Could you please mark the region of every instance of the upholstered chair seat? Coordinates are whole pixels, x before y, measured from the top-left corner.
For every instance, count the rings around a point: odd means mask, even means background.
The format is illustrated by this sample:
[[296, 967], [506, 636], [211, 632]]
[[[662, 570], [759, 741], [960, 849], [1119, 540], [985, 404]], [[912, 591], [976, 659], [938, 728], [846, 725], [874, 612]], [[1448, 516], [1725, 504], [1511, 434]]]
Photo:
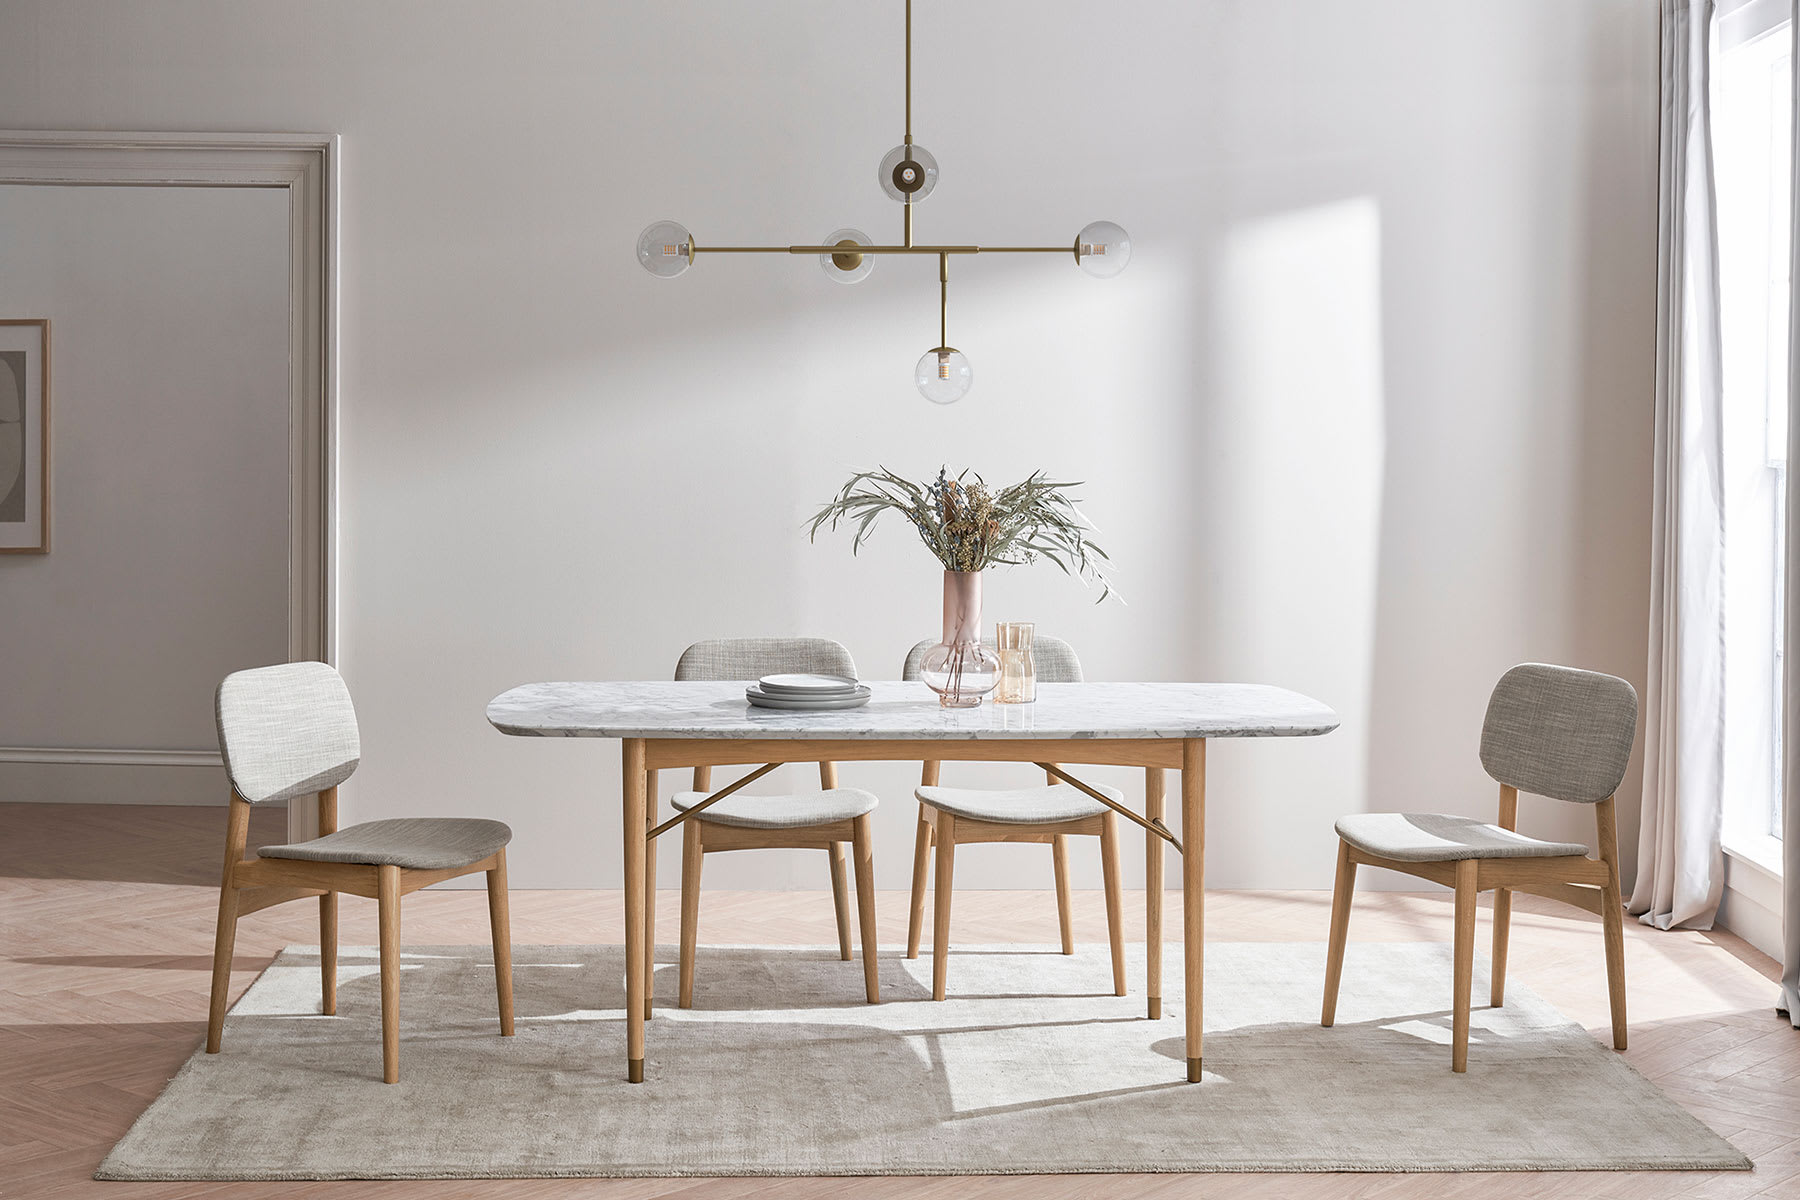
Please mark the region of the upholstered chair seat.
[[1364, 813], [1345, 816], [1336, 822], [1336, 831], [1344, 842], [1366, 853], [1407, 862], [1447, 862], [1471, 859], [1586, 856], [1589, 847], [1578, 843], [1539, 840], [1496, 825], [1461, 816], [1438, 814]]
[[[1105, 816], [1107, 807], [1071, 785], [1058, 783], [1020, 788], [988, 790], [934, 786], [921, 786], [915, 790], [916, 798], [925, 804], [958, 817], [998, 824], [1027, 825], [1072, 821]], [[1123, 791], [1104, 785], [1095, 785], [1097, 790], [1120, 802], [1124, 800]]]
[[406, 869], [436, 870], [461, 868], [488, 858], [511, 842], [512, 830], [497, 820], [470, 818], [399, 818], [360, 823], [308, 841], [260, 847], [259, 857], [321, 862], [395, 866]]
[[[880, 802], [875, 794], [861, 789], [840, 787], [814, 792], [786, 795], [746, 795], [740, 792], [727, 797], [706, 809], [700, 819], [712, 824], [755, 830], [787, 830], [853, 820], [873, 812]], [[679, 811], [687, 811], [706, 798], [707, 793], [684, 790], [671, 798], [672, 806]]]

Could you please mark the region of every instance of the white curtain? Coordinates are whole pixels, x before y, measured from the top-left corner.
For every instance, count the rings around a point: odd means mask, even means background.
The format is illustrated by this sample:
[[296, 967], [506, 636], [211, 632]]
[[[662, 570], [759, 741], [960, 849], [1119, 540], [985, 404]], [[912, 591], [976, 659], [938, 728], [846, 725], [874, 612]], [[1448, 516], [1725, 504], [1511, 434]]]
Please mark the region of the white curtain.
[[1643, 797], [1637, 877], [1627, 910], [1659, 928], [1711, 928], [1724, 886], [1721, 835], [1724, 708], [1723, 669], [1722, 489], [1723, 457], [1717, 230], [1709, 107], [1710, 45], [1714, 0], [1663, 0], [1653, 538]]
[[[1800, 1029], [1800, 488], [1791, 480], [1792, 464], [1800, 464], [1800, 295], [1791, 295], [1789, 314], [1788, 462], [1790, 466], [1785, 533], [1784, 644], [1782, 690], [1783, 708], [1783, 952], [1783, 974], [1778, 1010], [1789, 1016], [1793, 1025]], [[1800, 149], [1793, 156], [1794, 184], [1791, 194], [1790, 289], [1800, 287]], [[1800, 79], [1797, 75], [1792, 131], [1800, 138]], [[1800, 19], [1793, 20], [1793, 62], [1800, 65]]]

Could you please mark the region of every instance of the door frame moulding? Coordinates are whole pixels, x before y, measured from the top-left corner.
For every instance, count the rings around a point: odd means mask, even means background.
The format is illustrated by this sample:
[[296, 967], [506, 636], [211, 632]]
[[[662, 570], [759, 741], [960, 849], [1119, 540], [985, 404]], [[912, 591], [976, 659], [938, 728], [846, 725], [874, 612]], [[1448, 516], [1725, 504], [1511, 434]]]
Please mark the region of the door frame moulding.
[[[339, 217], [340, 140], [336, 134], [65, 131], [0, 131], [0, 184], [59, 186], [236, 187], [282, 189], [288, 196], [289, 268], [289, 345], [287, 654], [289, 659], [337, 662], [337, 537], [336, 468], [338, 427]], [[308, 804], [290, 806], [290, 827], [307, 829]]]

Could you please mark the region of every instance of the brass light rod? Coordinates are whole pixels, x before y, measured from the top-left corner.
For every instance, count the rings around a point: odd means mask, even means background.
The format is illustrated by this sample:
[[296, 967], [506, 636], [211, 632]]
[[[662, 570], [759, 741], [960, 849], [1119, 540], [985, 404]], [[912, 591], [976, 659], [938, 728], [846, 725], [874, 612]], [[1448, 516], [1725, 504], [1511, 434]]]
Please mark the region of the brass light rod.
[[940, 257], [940, 332], [939, 347], [948, 347], [947, 330], [947, 294], [948, 272], [948, 255], [943, 253]]
[[[963, 245], [959, 246], [933, 245], [856, 245], [853, 252], [860, 254], [910, 254], [929, 255], [995, 253], [1044, 253], [1071, 254], [1071, 246], [1044, 247]], [[843, 253], [844, 247], [817, 245], [760, 246], [711, 246], [694, 243], [692, 247], [693, 255], [716, 253], [785, 253], [798, 255]]]
[[[903, 145], [911, 146], [913, 142], [911, 125], [912, 97], [912, 0], [906, 0], [905, 5], [905, 112]], [[910, 205], [908, 205], [908, 216], [910, 216]]]

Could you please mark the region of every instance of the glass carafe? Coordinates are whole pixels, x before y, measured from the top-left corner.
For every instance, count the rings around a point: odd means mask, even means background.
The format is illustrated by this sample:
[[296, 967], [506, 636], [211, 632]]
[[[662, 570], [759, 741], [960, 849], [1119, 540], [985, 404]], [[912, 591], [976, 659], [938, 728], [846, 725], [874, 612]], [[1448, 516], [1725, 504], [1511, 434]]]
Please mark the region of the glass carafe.
[[1035, 702], [1036, 683], [1033, 653], [1034, 624], [1029, 622], [1003, 622], [996, 625], [996, 647], [1000, 663], [1000, 678], [994, 694], [995, 703], [1021, 704]]

